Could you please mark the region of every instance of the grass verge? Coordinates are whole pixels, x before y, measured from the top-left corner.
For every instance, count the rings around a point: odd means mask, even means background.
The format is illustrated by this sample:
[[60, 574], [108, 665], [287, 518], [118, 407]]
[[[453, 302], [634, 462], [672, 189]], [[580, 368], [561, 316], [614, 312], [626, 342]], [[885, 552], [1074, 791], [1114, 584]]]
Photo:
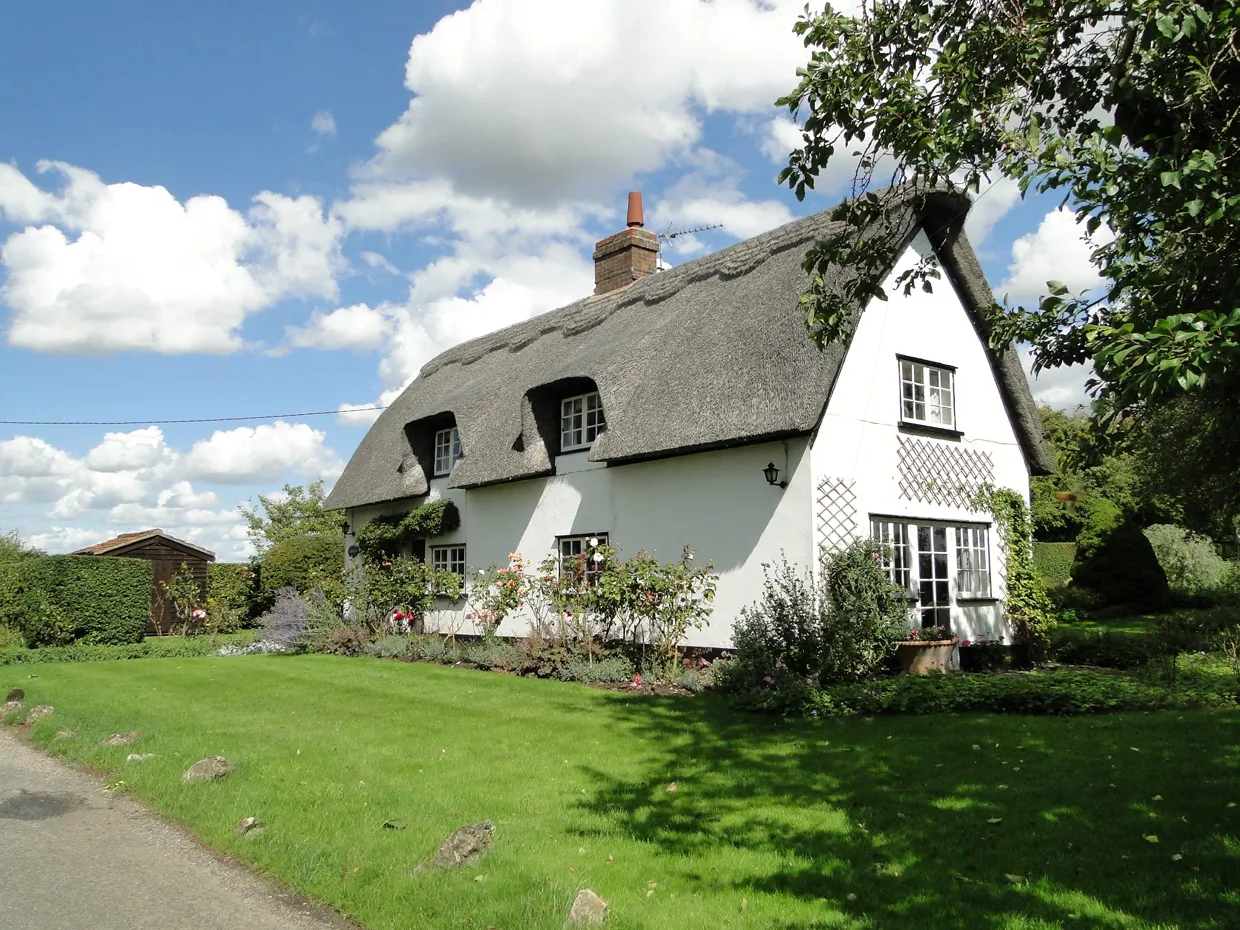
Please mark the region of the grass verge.
[[[252, 657], [52, 665], [0, 670], [0, 688], [25, 687], [28, 702], [57, 706], [29, 735], [49, 751], [100, 770], [213, 846], [341, 909], [370, 928], [560, 928], [577, 889], [590, 886], [610, 902], [614, 928], [1019, 928], [1218, 928], [1240, 926], [1240, 711], [1213, 710], [1064, 719], [981, 715], [794, 721], [736, 715], [710, 695], [687, 698], [638, 697], [572, 685], [425, 665], [318, 656]], [[459, 872], [413, 872], [453, 828], [486, 818], [496, 822], [495, 848], [479, 866]], [[237, 761], [237, 771], [218, 783], [185, 786], [179, 776], [193, 761], [216, 753]], [[256, 839], [234, 836], [234, 824], [252, 814], [269, 825]], [[109, 733], [137, 729], [143, 736], [132, 747], [101, 746]], [[126, 764], [128, 752], [157, 753], [147, 762]], [[57, 729], [76, 730], [76, 739], [53, 741]]]

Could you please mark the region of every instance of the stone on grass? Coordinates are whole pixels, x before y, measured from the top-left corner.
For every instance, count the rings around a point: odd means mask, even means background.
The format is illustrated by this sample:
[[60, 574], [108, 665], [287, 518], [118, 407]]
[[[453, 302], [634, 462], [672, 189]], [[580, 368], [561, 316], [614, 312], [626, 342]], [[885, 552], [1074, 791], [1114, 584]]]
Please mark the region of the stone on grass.
[[221, 756], [213, 756], [197, 762], [188, 769], [183, 776], [183, 782], [192, 783], [210, 781], [226, 777], [234, 768], [234, 763]]
[[24, 701], [25, 693], [23, 689], [19, 688], [13, 688], [7, 695], [4, 702]]
[[132, 731], [128, 732], [113, 734], [104, 741], [105, 745], [116, 746], [127, 745], [137, 740], [140, 736], [139, 731]]
[[126, 762], [130, 763], [146, 761], [155, 757], [155, 753], [141, 753], [143, 754], [130, 753], [126, 758]]
[[54, 707], [51, 705], [38, 705], [30, 709], [25, 722], [27, 726], [32, 725], [40, 719], [54, 715]]
[[240, 835], [256, 836], [263, 831], [264, 825], [257, 817], [250, 816], [239, 822], [235, 828], [235, 834]]
[[19, 712], [23, 709], [24, 705], [20, 700], [12, 700], [0, 705], [0, 719]]
[[574, 901], [567, 921], [569, 925], [594, 924], [602, 924], [606, 919], [608, 904], [593, 891], [588, 889], [582, 889]]
[[489, 820], [480, 823], [461, 827], [447, 838], [433, 857], [432, 864], [444, 868], [455, 868], [473, 862], [482, 857], [491, 846], [494, 827]]
[[56, 733], [54, 739], [57, 740], [67, 740], [75, 738], [76, 736], [75, 732], [70, 730], [61, 730]]

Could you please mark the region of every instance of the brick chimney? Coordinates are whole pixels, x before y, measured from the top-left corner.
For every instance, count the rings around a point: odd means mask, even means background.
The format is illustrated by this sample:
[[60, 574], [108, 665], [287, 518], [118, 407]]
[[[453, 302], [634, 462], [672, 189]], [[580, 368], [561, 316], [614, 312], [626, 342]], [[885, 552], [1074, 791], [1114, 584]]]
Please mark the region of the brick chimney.
[[627, 228], [621, 232], [599, 241], [593, 254], [595, 265], [596, 295], [607, 293], [627, 286], [639, 279], [655, 273], [659, 246], [657, 236], [643, 227], [643, 214], [641, 193], [631, 191], [628, 196], [628, 209]]

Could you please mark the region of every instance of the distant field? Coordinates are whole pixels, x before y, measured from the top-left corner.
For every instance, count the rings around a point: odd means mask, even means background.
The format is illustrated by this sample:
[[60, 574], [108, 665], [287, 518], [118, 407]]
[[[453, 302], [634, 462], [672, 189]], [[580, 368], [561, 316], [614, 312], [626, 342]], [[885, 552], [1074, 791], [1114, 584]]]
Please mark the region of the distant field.
[[[0, 668], [0, 688], [25, 687], [29, 701], [57, 707], [30, 735], [39, 744], [100, 771], [213, 846], [337, 907], [369, 928], [560, 928], [577, 889], [591, 887], [611, 903], [610, 927], [658, 930], [737, 928], [1222, 928], [1240, 925], [1240, 713], [1219, 711], [1058, 719], [978, 716], [907, 717], [790, 722], [733, 714], [712, 697], [651, 698], [497, 674], [378, 660], [278, 657], [160, 659]], [[487, 819], [496, 823], [494, 850], [478, 867], [453, 873], [412, 872], [456, 826]], [[219, 783], [183, 787], [179, 777], [190, 763], [216, 753], [237, 761], [236, 772]], [[252, 814], [269, 824], [257, 839], [235, 837], [233, 825]], [[133, 747], [101, 747], [110, 733], [137, 729], [143, 736]], [[156, 752], [148, 763], [125, 764], [128, 752]], [[65, 727], [79, 734], [73, 741], [51, 741]]]

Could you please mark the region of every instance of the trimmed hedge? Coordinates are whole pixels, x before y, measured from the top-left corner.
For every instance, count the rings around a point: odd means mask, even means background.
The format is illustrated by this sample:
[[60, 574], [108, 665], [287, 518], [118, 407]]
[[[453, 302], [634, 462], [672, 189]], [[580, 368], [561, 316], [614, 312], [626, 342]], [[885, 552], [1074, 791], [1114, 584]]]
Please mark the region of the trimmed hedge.
[[152, 585], [152, 569], [149, 561], [127, 558], [62, 555], [34, 558], [0, 565], [0, 622], [19, 630], [30, 647], [67, 644], [73, 642], [92, 644], [120, 644], [141, 642], [149, 619]]
[[292, 587], [303, 594], [317, 585], [339, 580], [344, 569], [344, 535], [301, 535], [286, 538], [274, 544], [265, 555], [261, 567], [260, 580], [261, 592], [268, 600], [284, 587]]
[[254, 640], [256, 634], [252, 632], [216, 637], [205, 636], [185, 637], [174, 636], [154, 637], [141, 642], [115, 646], [89, 645], [54, 646], [32, 649], [0, 650], [0, 666], [109, 661], [149, 658], [185, 658], [215, 655], [223, 646], [231, 644], [245, 646]]
[[1033, 542], [1033, 552], [1035, 569], [1048, 586], [1066, 583], [1071, 576], [1072, 567], [1076, 552], [1076, 544], [1072, 542]]
[[210, 563], [207, 568], [207, 598], [217, 603], [220, 608], [241, 618], [247, 624], [258, 615], [261, 604], [261, 595], [259, 589], [259, 573], [257, 567], [250, 563]]

